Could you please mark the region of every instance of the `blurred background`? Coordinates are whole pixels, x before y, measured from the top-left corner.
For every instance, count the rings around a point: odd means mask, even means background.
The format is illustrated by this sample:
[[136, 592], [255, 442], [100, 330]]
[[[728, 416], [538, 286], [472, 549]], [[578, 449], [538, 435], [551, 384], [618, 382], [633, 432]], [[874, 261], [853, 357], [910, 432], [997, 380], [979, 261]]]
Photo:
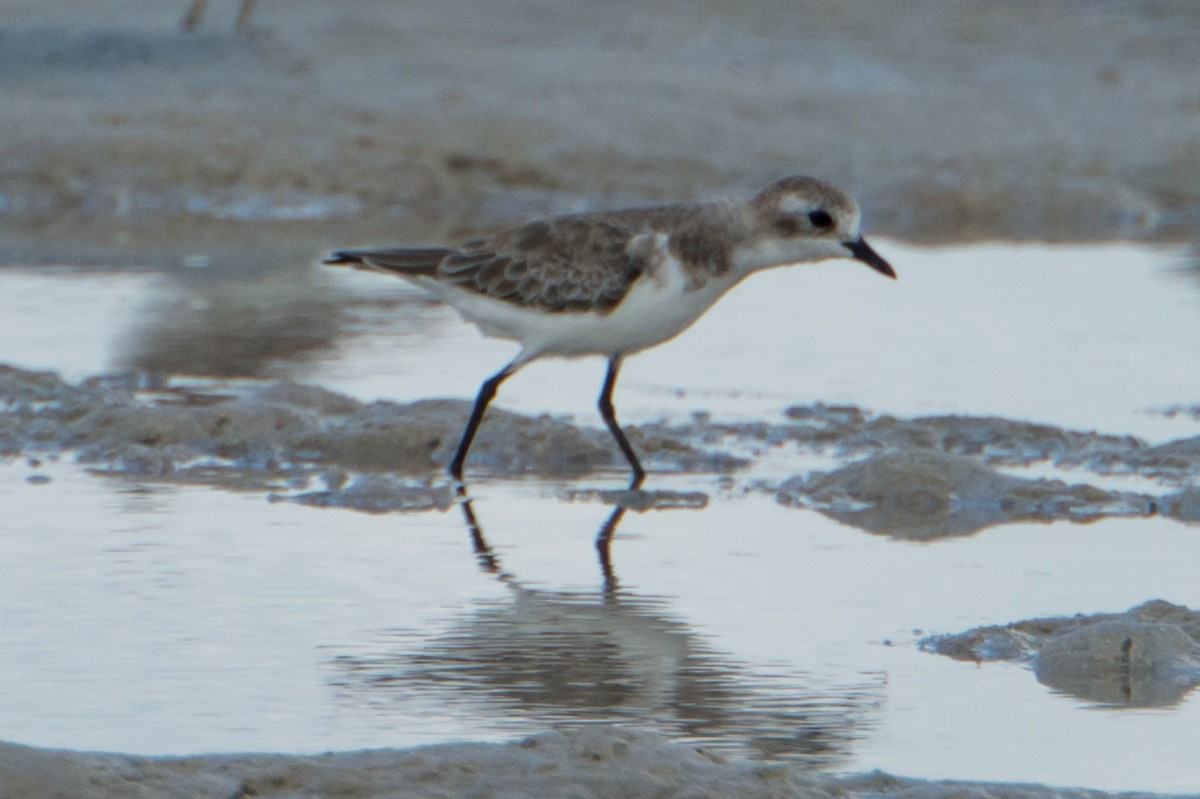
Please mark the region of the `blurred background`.
[[126, 309], [136, 328], [109, 365], [157, 372], [255, 376], [288, 355], [325, 350], [354, 320], [312, 267], [330, 246], [441, 243], [539, 214], [748, 194], [784, 174], [814, 174], [848, 188], [861, 202], [870, 234], [932, 245], [979, 241], [1192, 241], [1200, 213], [1200, 6], [1192, 2], [791, 1], [642, 3], [605, 0], [356, 0], [339, 3], [305, 0], [178, 2], [0, 0], [0, 266], [54, 265], [166, 275], [168, 288]]
[[703, 2], [392, 0], [261, 0], [240, 29], [241, 0], [213, 0], [189, 32], [181, 24], [191, 2], [2, 0], [0, 18], [0, 259], [5, 263], [91, 263], [162, 270], [189, 264], [240, 272], [305, 265], [326, 246], [384, 240], [437, 241], [540, 213], [751, 192], [783, 174], [812, 173], [852, 189], [866, 210], [871, 230], [912, 241], [1178, 239], [1193, 237], [1200, 213], [1200, 10], [1194, 2], [1017, 2], [914, 0]]

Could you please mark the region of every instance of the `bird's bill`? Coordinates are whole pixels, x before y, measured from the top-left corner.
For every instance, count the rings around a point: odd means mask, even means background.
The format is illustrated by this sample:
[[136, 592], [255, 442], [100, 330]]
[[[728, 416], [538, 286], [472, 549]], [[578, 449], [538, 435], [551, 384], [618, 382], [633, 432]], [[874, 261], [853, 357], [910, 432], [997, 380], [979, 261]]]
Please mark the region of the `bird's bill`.
[[862, 237], [853, 242], [842, 244], [850, 252], [853, 258], [861, 261], [882, 274], [892, 278], [896, 278], [896, 274], [891, 265], [876, 252]]

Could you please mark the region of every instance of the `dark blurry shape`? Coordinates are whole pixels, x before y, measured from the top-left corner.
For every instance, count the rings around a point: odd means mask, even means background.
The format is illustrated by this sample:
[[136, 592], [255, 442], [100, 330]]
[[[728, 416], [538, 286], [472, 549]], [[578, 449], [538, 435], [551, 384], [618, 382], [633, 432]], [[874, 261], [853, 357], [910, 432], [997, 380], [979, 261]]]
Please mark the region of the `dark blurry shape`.
[[[197, 27], [205, 10], [209, 0], [193, 0], [181, 23], [183, 31], [192, 31]], [[238, 30], [244, 30], [248, 28], [257, 0], [242, 0], [241, 7], [236, 24]]]
[[835, 685], [796, 668], [753, 669], [709, 647], [698, 633], [676, 617], [666, 598], [638, 596], [617, 581], [609, 549], [627, 507], [620, 503], [605, 519], [596, 540], [603, 580], [601, 591], [556, 591], [528, 587], [502, 566], [498, 552], [490, 546], [470, 501], [464, 495], [461, 506], [479, 568], [509, 589], [507, 595], [462, 610], [443, 634], [420, 640], [402, 628], [382, 630], [359, 650], [332, 657], [330, 681], [340, 699], [374, 713], [388, 713], [412, 700], [462, 708], [473, 716], [492, 720], [500, 728], [605, 722], [626, 722], [737, 755], [802, 762], [811, 767], [830, 767], [846, 762], [856, 742], [867, 733], [882, 702], [883, 674], [858, 674], [851, 684]]
[[339, 319], [336, 302], [323, 296], [317, 288], [300, 281], [279, 279], [254, 282], [222, 281], [206, 285], [185, 287], [168, 296], [159, 295], [137, 313], [135, 325], [126, 338], [121, 359], [123, 366], [155, 374], [219, 377], [259, 377], [271, 374], [273, 368], [311, 353], [332, 350]]

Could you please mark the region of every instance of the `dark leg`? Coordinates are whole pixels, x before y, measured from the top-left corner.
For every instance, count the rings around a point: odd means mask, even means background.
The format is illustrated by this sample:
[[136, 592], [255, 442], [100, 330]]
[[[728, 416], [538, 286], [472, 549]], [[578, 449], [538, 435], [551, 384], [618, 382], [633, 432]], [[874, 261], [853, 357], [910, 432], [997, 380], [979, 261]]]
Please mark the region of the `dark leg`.
[[236, 25], [238, 30], [244, 30], [248, 29], [254, 11], [256, 0], [243, 0], [241, 8], [238, 16]]
[[612, 395], [621, 361], [620, 356], [614, 356], [609, 360], [607, 373], [598, 404], [601, 415], [633, 471], [629, 487], [631, 490], [639, 487], [644, 480], [645, 473], [633, 449], [616, 420], [614, 407], [612, 401]]
[[517, 369], [511, 362], [506, 367], [483, 383], [478, 394], [470, 417], [462, 435], [457, 451], [449, 466], [449, 474], [461, 483], [464, 463], [470, 447], [488, 405], [494, 396], [500, 384]]
[[184, 17], [181, 24], [184, 31], [190, 31], [195, 29], [198, 24], [203, 13], [208, 0], [194, 0]]

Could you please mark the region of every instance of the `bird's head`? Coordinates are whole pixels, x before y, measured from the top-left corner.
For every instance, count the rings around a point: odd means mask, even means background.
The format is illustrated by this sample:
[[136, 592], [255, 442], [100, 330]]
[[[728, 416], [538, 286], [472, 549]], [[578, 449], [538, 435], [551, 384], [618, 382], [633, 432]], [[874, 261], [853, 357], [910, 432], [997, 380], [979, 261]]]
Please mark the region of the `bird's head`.
[[847, 195], [829, 184], [811, 177], [790, 177], [775, 182], [761, 192], [749, 203], [750, 233], [740, 245], [736, 257], [745, 271], [800, 262], [837, 258], [849, 258], [859, 260], [888, 277], [896, 278], [893, 268], [865, 242], [860, 233], [860, 214], [857, 204]]

